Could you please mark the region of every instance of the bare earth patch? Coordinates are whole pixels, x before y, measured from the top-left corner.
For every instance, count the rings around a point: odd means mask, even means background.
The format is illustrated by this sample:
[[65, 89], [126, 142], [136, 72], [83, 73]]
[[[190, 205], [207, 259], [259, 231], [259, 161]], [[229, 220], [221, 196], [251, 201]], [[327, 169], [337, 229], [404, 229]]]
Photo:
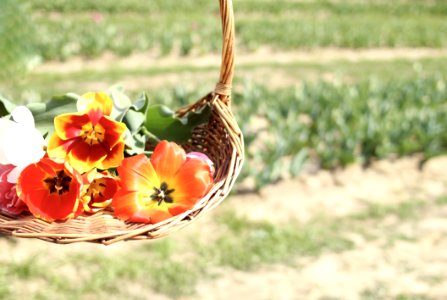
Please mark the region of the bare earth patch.
[[327, 171], [320, 171], [316, 174], [304, 174], [297, 179], [281, 181], [277, 184], [266, 187], [259, 195], [251, 194], [238, 196], [238, 212], [254, 220], [269, 220], [275, 222], [286, 222], [292, 219], [297, 219], [306, 222], [319, 215], [330, 215], [338, 217], [347, 216], [362, 211], [369, 203], [378, 203], [386, 205], [394, 205], [410, 199], [421, 200], [432, 199], [447, 194], [447, 157], [441, 157], [430, 160], [421, 171], [417, 168], [419, 160], [416, 156], [392, 161], [380, 161], [373, 164], [371, 168], [365, 169], [358, 165], [353, 165], [341, 170], [333, 172]]
[[[447, 56], [447, 49], [417, 48], [388, 48], [352, 49], [326, 48], [285, 52], [281, 51], [274, 51], [267, 47], [263, 47], [252, 53], [237, 53], [236, 60], [237, 65], [256, 65], [269, 63], [282, 64], [288, 64], [302, 62], [331, 62], [341, 60], [351, 61], [354, 62], [363, 60], [370, 61], [384, 61], [400, 59], [417, 59], [443, 57]], [[111, 53], [107, 53], [96, 59], [74, 58], [64, 62], [47, 62], [36, 67], [34, 73], [67, 73], [92, 70], [97, 71], [107, 71], [111, 66], [122, 69], [159, 68], [169, 68], [181, 66], [200, 67], [216, 67], [220, 66], [221, 58], [219, 54], [197, 55], [182, 57], [174, 54], [167, 56], [160, 57], [157, 53], [150, 52], [136, 54], [126, 57], [118, 57]]]

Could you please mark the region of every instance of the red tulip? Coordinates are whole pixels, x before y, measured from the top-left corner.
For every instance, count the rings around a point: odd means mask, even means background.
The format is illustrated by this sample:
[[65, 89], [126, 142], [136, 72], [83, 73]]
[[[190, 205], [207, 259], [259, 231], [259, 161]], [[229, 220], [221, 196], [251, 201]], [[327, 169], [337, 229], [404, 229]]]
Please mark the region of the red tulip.
[[112, 198], [116, 192], [118, 188], [118, 184], [116, 179], [107, 172], [98, 172], [94, 169], [92, 172], [86, 173], [82, 176], [84, 185], [83, 190], [81, 196], [81, 200], [84, 206], [84, 212], [94, 213], [109, 206], [111, 202]]
[[36, 217], [50, 222], [58, 220], [64, 220], [76, 217], [82, 213], [83, 207], [79, 202], [82, 185], [82, 179], [80, 175], [67, 164], [60, 164], [55, 162], [48, 158], [43, 158], [37, 163], [30, 165], [23, 170], [18, 180], [17, 188], [19, 197], [26, 203], [32, 214]]

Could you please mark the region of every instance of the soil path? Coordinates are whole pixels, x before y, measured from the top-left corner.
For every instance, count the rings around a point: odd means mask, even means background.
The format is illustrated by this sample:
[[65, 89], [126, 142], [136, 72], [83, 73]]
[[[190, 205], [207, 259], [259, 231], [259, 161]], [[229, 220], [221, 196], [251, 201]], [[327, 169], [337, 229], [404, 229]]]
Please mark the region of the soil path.
[[[341, 60], [351, 61], [370, 60], [420, 59], [425, 58], [447, 57], [447, 49], [415, 48], [396, 48], [350, 49], [326, 48], [288, 52], [284, 52], [274, 51], [269, 48], [262, 48], [252, 53], [242, 53], [237, 55], [237, 65], [243, 65], [286, 64], [302, 62], [329, 62]], [[48, 62], [40, 65], [35, 68], [34, 72], [39, 73], [69, 73], [89, 70], [104, 71], [108, 69], [112, 66], [116, 68], [126, 69], [157, 68], [166, 68], [182, 66], [189, 66], [198, 68], [211, 67], [218, 67], [220, 63], [220, 56], [216, 54], [210, 55], [181, 57], [177, 55], [172, 55], [164, 57], [159, 56], [153, 52], [147, 52], [132, 55], [124, 58], [108, 53], [96, 59], [88, 60], [81, 58], [76, 58], [63, 62]]]

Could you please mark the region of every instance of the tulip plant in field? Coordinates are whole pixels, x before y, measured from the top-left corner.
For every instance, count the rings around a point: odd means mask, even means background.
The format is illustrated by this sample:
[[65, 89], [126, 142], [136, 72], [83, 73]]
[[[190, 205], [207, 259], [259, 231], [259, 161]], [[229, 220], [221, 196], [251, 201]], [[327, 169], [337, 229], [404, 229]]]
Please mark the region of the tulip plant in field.
[[80, 96], [72, 94], [53, 98], [48, 103], [33, 103], [26, 106], [16, 106], [5, 98], [0, 98], [0, 210], [2, 214], [17, 216], [30, 213], [46, 222], [61, 221], [104, 210], [111, 211], [118, 218], [125, 221], [148, 223], [157, 223], [189, 210], [209, 191], [213, 182], [214, 169], [212, 161], [203, 153], [195, 152], [187, 153], [180, 145], [190, 138], [194, 127], [208, 122], [209, 106], [180, 118], [163, 105], [149, 105], [147, 98], [144, 94], [133, 104], [118, 88], [106, 92], [90, 92]]

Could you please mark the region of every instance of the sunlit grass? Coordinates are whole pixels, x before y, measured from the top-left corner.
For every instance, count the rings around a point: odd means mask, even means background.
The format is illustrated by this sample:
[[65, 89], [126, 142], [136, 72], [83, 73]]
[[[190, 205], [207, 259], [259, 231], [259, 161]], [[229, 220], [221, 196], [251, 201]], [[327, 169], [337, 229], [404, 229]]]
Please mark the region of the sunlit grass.
[[329, 252], [338, 252], [350, 249], [353, 245], [352, 242], [343, 237], [337, 224], [328, 224], [323, 220], [311, 224], [301, 225], [298, 223], [293, 223], [286, 226], [276, 226], [268, 222], [252, 222], [240, 217], [237, 217], [233, 214], [226, 214], [218, 221], [229, 229], [229, 235], [217, 239], [215, 246], [204, 251], [205, 255], [215, 259], [219, 265], [228, 266], [242, 270], [251, 270], [257, 267], [261, 264], [272, 263], [285, 262], [291, 263], [296, 256], [317, 256], [325, 251]]
[[[215, 220], [219, 234], [210, 241], [206, 242], [193, 236], [188, 236], [184, 239], [169, 238], [145, 243], [132, 247], [127, 252], [104, 256], [97, 253], [84, 253], [77, 251], [68, 256], [51, 259], [44, 253], [36, 253], [23, 261], [17, 260], [0, 264], [0, 299], [56, 299], [58, 295], [64, 294], [64, 299], [85, 299], [93, 296], [97, 299], [107, 299], [111, 297], [131, 299], [144, 299], [155, 292], [174, 298], [194, 295], [196, 286], [200, 281], [214, 281], [221, 267], [245, 271], [254, 271], [260, 268], [274, 264], [296, 265], [299, 258], [306, 258], [318, 257], [325, 253], [337, 253], [354, 249], [355, 245], [349, 237], [352, 230], [368, 239], [376, 240], [389, 238], [391, 242], [403, 239], [386, 224], [379, 225], [388, 217], [393, 217], [402, 222], [415, 220], [429, 211], [446, 205], [445, 197], [432, 200], [411, 200], [395, 205], [369, 204], [363, 212], [343, 218], [321, 215], [306, 223], [301, 223], [294, 221], [284, 224], [276, 224], [266, 221], [252, 221], [228, 207], [217, 214]], [[370, 299], [387, 292], [369, 288], [363, 292], [362, 299]], [[34, 282], [40, 289], [19, 289], [26, 282]], [[422, 295], [402, 294], [400, 299], [424, 299]], [[384, 234], [378, 235], [377, 229]], [[371, 222], [377, 225], [371, 228]]]

